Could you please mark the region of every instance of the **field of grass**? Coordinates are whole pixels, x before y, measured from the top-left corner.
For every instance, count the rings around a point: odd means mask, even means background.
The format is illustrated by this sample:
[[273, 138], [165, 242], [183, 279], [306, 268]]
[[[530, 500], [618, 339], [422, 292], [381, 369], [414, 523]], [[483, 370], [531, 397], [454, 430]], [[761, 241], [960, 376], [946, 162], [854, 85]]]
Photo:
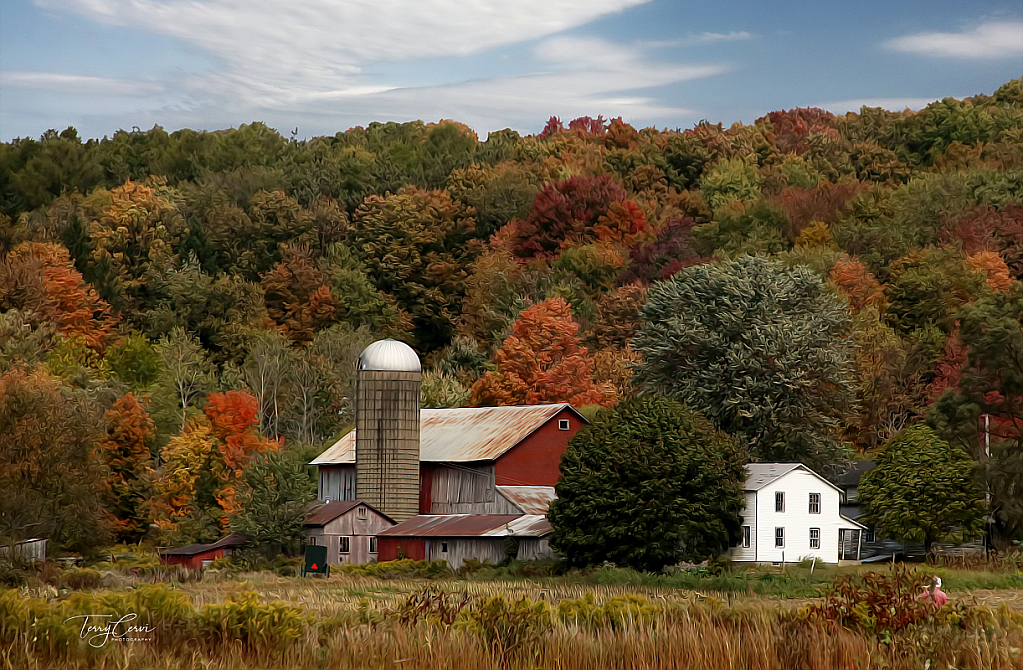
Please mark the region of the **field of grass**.
[[[329, 579], [282, 576], [271, 572], [248, 573], [123, 570], [124, 562], [57, 583], [61, 588], [39, 583], [0, 593], [0, 668], [123, 668], [157, 670], [174, 668], [357, 669], [578, 669], [635, 668], [642, 670], [744, 668], [782, 669], [879, 668], [1023, 668], [1023, 582], [1014, 569], [964, 570], [926, 568], [926, 575], [941, 574], [953, 604], [936, 613], [920, 606], [917, 595], [924, 572], [899, 572], [902, 586], [891, 586], [892, 568], [799, 567], [727, 570], [722, 575], [696, 574], [651, 575], [613, 567], [558, 576], [513, 577], [508, 570], [482, 567], [470, 575], [456, 576], [439, 567], [411, 563], [335, 572]], [[81, 614], [122, 616], [130, 611], [146, 622], [145, 640], [88, 645], [78, 627]], [[870, 602], [857, 612], [836, 594], [835, 583], [876, 583], [860, 590], [852, 603]], [[882, 599], [900, 588], [903, 600]]]

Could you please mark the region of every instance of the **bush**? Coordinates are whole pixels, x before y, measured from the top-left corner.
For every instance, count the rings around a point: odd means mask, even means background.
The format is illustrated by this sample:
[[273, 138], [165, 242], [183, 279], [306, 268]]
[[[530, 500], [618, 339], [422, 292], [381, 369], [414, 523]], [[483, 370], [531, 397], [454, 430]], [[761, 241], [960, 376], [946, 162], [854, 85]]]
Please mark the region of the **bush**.
[[371, 564], [347, 564], [331, 567], [332, 573], [388, 579], [417, 578], [434, 579], [452, 576], [453, 573], [447, 561], [417, 561], [410, 559], [394, 560]]
[[567, 625], [574, 625], [593, 629], [600, 628], [622, 629], [637, 624], [647, 624], [652, 622], [660, 612], [660, 608], [653, 605], [645, 598], [634, 594], [613, 597], [601, 605], [597, 605], [592, 593], [587, 593], [583, 598], [576, 600], [565, 600], [558, 604], [556, 613], [560, 621]]
[[103, 579], [103, 573], [98, 570], [91, 568], [81, 568], [73, 567], [64, 571], [58, 578], [58, 584], [60, 588], [66, 588], [75, 590], [92, 589], [99, 587]]
[[250, 591], [231, 597], [221, 604], [206, 605], [196, 616], [195, 631], [210, 645], [218, 641], [228, 646], [237, 642], [249, 650], [273, 648], [282, 650], [302, 637], [306, 627], [313, 623], [313, 617], [305, 613], [302, 608], [278, 601], [264, 604], [259, 602], [256, 594]]
[[478, 600], [461, 612], [457, 625], [481, 636], [489, 648], [502, 659], [502, 664], [507, 668], [510, 659], [533, 651], [544, 634], [551, 629], [551, 613], [545, 602], [534, 602], [525, 597], [514, 601], [509, 600], [503, 595], [497, 595], [489, 598]]

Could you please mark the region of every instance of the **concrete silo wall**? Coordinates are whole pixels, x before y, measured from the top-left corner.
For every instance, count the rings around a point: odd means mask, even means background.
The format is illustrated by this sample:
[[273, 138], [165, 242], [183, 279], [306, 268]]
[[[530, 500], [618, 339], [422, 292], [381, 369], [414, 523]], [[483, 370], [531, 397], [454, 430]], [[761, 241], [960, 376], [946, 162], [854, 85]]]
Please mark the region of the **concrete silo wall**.
[[421, 374], [417, 372], [359, 370], [356, 388], [356, 485], [357, 498], [368, 503], [399, 523], [416, 515], [419, 507], [419, 478], [420, 432], [419, 405]]

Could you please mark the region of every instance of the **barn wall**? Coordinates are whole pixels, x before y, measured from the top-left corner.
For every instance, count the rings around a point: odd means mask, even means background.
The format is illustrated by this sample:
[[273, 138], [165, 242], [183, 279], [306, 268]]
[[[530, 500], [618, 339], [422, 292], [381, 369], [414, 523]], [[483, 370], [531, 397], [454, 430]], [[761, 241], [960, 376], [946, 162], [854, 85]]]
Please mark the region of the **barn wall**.
[[[584, 424], [583, 420], [569, 409], [564, 409], [545, 423], [521, 442], [499, 458], [496, 464], [496, 486], [519, 486], [523, 485], [538, 486], [555, 486], [560, 476], [559, 463], [568, 442]], [[559, 420], [568, 419], [569, 430], [559, 430]]]
[[356, 473], [355, 464], [350, 465], [319, 465], [318, 470], [318, 499], [321, 501], [356, 500], [355, 494], [356, 488]]
[[[464, 564], [465, 560], [470, 559], [492, 563], [499, 563], [506, 558], [504, 538], [497, 538], [431, 538], [425, 541], [427, 560], [447, 560], [452, 569], [458, 569]], [[443, 551], [445, 542], [447, 546], [447, 552]]]
[[519, 538], [518, 552], [516, 558], [519, 560], [537, 560], [552, 559], [556, 558], [556, 554], [550, 546], [548, 538]]
[[399, 554], [404, 553], [406, 558], [414, 560], [426, 560], [426, 554], [425, 541], [416, 539], [396, 538], [378, 538], [378, 558], [379, 562], [398, 560]]
[[491, 462], [477, 463], [439, 464], [431, 467], [428, 473], [431, 505], [426, 514], [521, 514], [520, 510], [497, 492], [495, 485], [495, 464]]

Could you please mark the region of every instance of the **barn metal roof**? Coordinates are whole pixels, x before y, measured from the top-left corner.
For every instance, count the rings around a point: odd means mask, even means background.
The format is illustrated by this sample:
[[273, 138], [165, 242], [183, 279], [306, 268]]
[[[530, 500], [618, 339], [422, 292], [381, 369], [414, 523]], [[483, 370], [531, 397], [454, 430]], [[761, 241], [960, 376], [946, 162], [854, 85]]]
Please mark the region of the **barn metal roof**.
[[[585, 418], [567, 403], [545, 405], [513, 406], [446, 409], [422, 409], [420, 416], [420, 460], [426, 462], [467, 462], [496, 459], [520, 442], [558, 413], [567, 408], [585, 422]], [[354, 429], [311, 462], [315, 465], [335, 465], [354, 464], [356, 435]]]
[[750, 463], [745, 466], [749, 474], [745, 484], [745, 491], [756, 491], [761, 489], [796, 469], [801, 469], [817, 477], [824, 483], [832, 488], [841, 491], [836, 486], [801, 463]]
[[378, 533], [379, 537], [540, 537], [550, 533], [552, 528], [544, 515], [480, 515], [458, 514], [456, 515], [419, 515]]
[[421, 362], [415, 351], [408, 345], [393, 339], [389, 338], [372, 343], [359, 355], [358, 366], [360, 370], [421, 372]]
[[536, 486], [496, 486], [497, 490], [513, 504], [525, 513], [531, 515], [545, 515], [549, 508], [550, 502], [557, 497], [554, 487]]

